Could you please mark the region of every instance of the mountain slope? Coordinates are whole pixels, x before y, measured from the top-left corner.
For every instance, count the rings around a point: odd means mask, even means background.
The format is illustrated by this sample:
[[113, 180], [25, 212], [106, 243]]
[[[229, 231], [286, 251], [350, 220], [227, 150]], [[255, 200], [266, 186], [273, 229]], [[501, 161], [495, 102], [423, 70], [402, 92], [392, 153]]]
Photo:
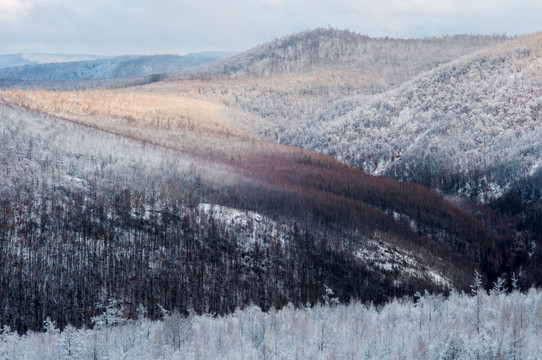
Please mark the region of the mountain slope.
[[536, 173], [542, 157], [542, 127], [539, 121], [542, 115], [542, 36], [540, 34], [508, 43], [453, 62], [421, 76], [399, 88], [368, 100], [360, 98], [338, 103], [293, 132], [290, 139], [292, 143], [331, 155], [343, 161], [369, 172], [417, 182], [446, 191], [455, 192], [484, 201], [498, 197], [518, 179]]
[[[246, 303], [255, 303], [265, 309], [290, 303], [300, 304], [313, 303], [321, 299], [329, 283], [342, 301], [352, 298], [381, 302], [391, 297], [426, 289], [467, 288], [474, 268], [481, 268], [492, 279], [507, 259], [499, 249], [506, 246], [480, 222], [430, 190], [417, 185], [376, 178], [320, 154], [257, 139], [229, 124], [218, 105], [176, 96], [144, 94], [127, 90], [80, 92], [16, 91], [2, 92], [0, 207], [0, 234], [4, 240], [0, 249], [2, 278], [2, 323], [20, 331], [40, 328], [48, 315], [59, 324], [89, 325], [90, 318], [98, 313], [99, 293], [125, 300], [128, 314], [133, 314], [141, 303], [153, 317], [160, 315], [160, 306], [170, 310], [226, 313]], [[76, 298], [76, 305], [66, 302]]]
[[142, 92], [181, 94], [191, 97], [221, 103], [244, 114], [233, 119], [238, 122], [246, 122], [249, 117], [250, 132], [270, 140], [286, 142], [283, 138], [287, 129], [295, 128], [346, 98], [374, 95], [399, 86], [419, 74], [483, 48], [504, 42], [507, 38], [500, 36], [460, 36], [409, 40], [384, 38], [371, 38], [351, 32], [332, 29], [318, 29], [289, 36], [257, 47], [229, 58], [182, 73], [178, 76], [170, 75], [167, 82], [141, 88]]

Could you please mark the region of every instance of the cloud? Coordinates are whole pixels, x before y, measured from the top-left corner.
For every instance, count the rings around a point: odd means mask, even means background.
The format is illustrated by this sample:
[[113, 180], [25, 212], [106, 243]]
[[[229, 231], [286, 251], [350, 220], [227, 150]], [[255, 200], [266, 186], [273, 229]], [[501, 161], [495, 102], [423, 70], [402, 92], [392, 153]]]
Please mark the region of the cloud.
[[33, 2], [26, 0], [0, 0], [0, 20], [5, 21], [13, 22], [18, 20], [22, 16], [28, 13], [29, 10], [33, 8]]
[[455, 10], [453, 2], [444, 0], [440, 1], [422, 0], [392, 0], [382, 1], [370, 3], [351, 1], [351, 6], [357, 11], [367, 11], [369, 8], [373, 13], [383, 14], [391, 16], [404, 15], [443, 15], [452, 13]]
[[240, 50], [296, 32], [329, 25], [342, 29], [348, 29], [372, 36], [415, 37], [460, 33], [496, 33], [521, 34], [541, 30], [538, 14], [542, 13], [542, 3], [538, 0], [438, 0], [230, 0], [114, 0], [0, 0], [0, 53], [19, 52], [54, 52], [111, 54], [142, 53], [182, 53], [204, 50]]
[[260, 3], [265, 4], [263, 5], [268, 4], [272, 6], [279, 6], [283, 5], [286, 1], [287, 0], [260, 0]]

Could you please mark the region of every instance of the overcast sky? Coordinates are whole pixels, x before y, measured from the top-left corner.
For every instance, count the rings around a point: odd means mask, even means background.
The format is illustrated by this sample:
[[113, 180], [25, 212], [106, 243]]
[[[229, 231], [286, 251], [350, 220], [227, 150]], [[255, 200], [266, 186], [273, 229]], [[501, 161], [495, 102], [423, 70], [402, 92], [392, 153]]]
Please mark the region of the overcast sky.
[[181, 54], [205, 50], [240, 51], [285, 35], [314, 28], [330, 26], [341, 29], [347, 29], [371, 36], [386, 36], [407, 38], [471, 33], [476, 34], [499, 34], [518, 35], [542, 31], [542, 0], [274, 0], [0, 0], [0, 54], [19, 53], [52, 53], [109, 55], [175, 53]]

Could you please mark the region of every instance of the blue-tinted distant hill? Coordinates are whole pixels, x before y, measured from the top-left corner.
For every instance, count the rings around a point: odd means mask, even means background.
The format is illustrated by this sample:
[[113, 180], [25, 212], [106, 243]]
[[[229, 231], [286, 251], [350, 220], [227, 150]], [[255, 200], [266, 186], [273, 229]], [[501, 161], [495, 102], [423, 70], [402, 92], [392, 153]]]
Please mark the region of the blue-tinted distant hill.
[[[98, 86], [106, 86], [125, 85], [129, 79], [138, 83], [155, 81], [161, 78], [155, 74], [162, 74], [176, 72], [193, 68], [224, 58], [233, 54], [226, 52], [203, 52], [184, 56], [174, 55], [119, 56], [87, 61], [59, 62], [40, 64], [33, 64], [4, 68], [0, 68], [0, 87], [17, 87], [72, 88], [82, 88]], [[0, 61], [16, 63], [18, 55], [0, 57]]]

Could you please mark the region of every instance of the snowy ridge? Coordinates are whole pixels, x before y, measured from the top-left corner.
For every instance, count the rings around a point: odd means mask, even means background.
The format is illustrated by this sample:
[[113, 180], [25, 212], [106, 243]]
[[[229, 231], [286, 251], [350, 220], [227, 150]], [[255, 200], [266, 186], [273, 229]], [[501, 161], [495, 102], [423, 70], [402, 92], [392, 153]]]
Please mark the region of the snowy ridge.
[[450, 37], [415, 39], [373, 38], [346, 30], [318, 28], [287, 36], [268, 43], [262, 44], [232, 57], [198, 69], [190, 73], [211, 76], [230, 76], [239, 77], [256, 75], [263, 76], [285, 73], [300, 73], [319, 69], [340, 68], [362, 69], [373, 68], [383, 72], [389, 71], [388, 64], [400, 64], [411, 72], [428, 69], [437, 64], [443, 63], [490, 45], [499, 44], [507, 39], [502, 36], [483, 36], [459, 35]]

